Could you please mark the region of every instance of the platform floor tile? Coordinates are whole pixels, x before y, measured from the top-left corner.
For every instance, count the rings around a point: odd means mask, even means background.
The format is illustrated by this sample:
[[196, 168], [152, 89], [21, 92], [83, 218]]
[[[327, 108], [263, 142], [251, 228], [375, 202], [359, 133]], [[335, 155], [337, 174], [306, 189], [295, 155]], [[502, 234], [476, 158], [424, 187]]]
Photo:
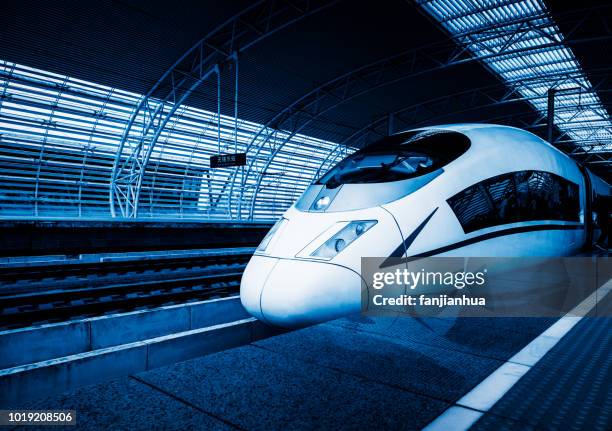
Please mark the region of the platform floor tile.
[[358, 331], [377, 334], [395, 339], [409, 341], [503, 361], [508, 359], [557, 320], [552, 318], [427, 318], [387, 317], [367, 317], [355, 316], [330, 322], [331, 324]]
[[370, 334], [329, 324], [323, 324], [257, 342], [258, 346], [297, 359], [328, 368], [337, 370], [434, 398], [454, 402], [500, 365], [500, 361], [452, 350], [429, 346], [405, 339], [384, 337], [376, 334]]
[[[167, 430], [230, 430], [234, 428], [203, 412], [132, 378], [122, 378], [103, 383], [84, 387], [61, 395], [57, 395], [17, 406], [2, 407], [37, 410], [76, 410], [76, 426], [56, 427], [42, 427], [26, 426], [28, 430], [70, 429], [87, 430], [134, 430], [138, 431]], [[24, 429], [21, 425], [18, 429]]]
[[594, 430], [609, 431], [612, 427], [612, 317], [585, 317], [546, 355], [479, 421], [475, 424], [474, 429], [489, 429], [490, 425], [507, 418], [524, 425], [544, 430]]
[[242, 428], [250, 430], [298, 429], [419, 429], [441, 413], [448, 405], [444, 402], [415, 394], [401, 389], [306, 362], [250, 345], [140, 374], [139, 378], [164, 391], [173, 394]]

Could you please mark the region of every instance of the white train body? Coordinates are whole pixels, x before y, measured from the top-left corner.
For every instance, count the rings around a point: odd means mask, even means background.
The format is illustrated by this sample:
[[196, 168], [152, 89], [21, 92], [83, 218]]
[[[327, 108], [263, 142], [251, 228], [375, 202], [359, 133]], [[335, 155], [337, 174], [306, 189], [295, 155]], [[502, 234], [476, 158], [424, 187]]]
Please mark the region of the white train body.
[[[535, 135], [512, 127], [477, 124], [439, 126], [401, 133], [390, 137], [394, 143], [369, 146], [365, 157], [354, 154], [308, 188], [298, 202], [289, 209], [249, 262], [241, 283], [241, 300], [248, 312], [266, 322], [280, 327], [296, 327], [323, 321], [360, 311], [361, 257], [414, 256], [485, 256], [489, 257], [566, 256], [578, 252], [588, 239], [591, 181], [573, 160]], [[427, 147], [435, 148], [430, 159], [416, 155], [404, 158], [405, 166], [396, 173], [396, 161], [386, 154], [398, 147], [404, 152], [417, 148], [416, 153]], [[540, 200], [521, 201], [526, 194], [520, 189], [533, 186], [547, 189], [553, 204]], [[496, 200], [497, 189], [505, 188], [507, 196], [514, 194], [513, 199]], [[382, 166], [391, 177], [375, 180]], [[367, 166], [368, 154], [374, 154], [376, 163]], [[365, 181], [353, 180], [360, 175], [367, 177]], [[447, 139], [450, 155], [445, 153]], [[415, 174], [405, 174], [415, 168]]]

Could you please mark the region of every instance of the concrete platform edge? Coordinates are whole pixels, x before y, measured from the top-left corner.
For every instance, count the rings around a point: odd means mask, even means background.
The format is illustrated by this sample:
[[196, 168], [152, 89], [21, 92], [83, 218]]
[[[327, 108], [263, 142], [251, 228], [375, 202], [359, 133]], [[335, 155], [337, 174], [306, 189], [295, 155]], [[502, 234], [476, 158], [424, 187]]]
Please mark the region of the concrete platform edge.
[[277, 332], [254, 318], [249, 318], [236, 321], [159, 337], [148, 340], [110, 347], [26, 365], [0, 370], [0, 402], [4, 405], [15, 405], [20, 402], [71, 390], [78, 387], [148, 370], [172, 363], [197, 357], [246, 344], [252, 341], [273, 335]]

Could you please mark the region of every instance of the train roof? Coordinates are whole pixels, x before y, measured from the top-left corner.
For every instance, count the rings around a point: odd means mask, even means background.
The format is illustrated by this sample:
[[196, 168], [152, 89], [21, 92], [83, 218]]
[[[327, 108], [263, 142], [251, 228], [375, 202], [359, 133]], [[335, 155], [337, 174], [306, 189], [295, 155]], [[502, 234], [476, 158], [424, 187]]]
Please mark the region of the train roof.
[[453, 123], [449, 124], [445, 124], [421, 127], [412, 129], [406, 131], [415, 130], [447, 130], [459, 132], [468, 132], [472, 130], [491, 128], [498, 128], [512, 130], [517, 131], [535, 136], [537, 135], [523, 129], [511, 126], [497, 124], [491, 123]]

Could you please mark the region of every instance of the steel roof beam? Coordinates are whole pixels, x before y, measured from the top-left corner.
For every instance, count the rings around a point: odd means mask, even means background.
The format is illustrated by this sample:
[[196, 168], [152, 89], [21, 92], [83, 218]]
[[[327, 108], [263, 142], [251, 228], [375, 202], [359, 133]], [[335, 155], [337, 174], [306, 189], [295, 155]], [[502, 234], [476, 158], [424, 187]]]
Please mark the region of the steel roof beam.
[[[256, 144], [259, 152], [266, 144], [270, 145], [272, 154], [258, 172], [254, 172], [255, 162], [251, 161], [247, 168], [247, 176], [254, 175], [260, 178], [275, 155], [289, 138], [298, 133], [322, 115], [347, 101], [378, 88], [434, 71], [472, 62], [480, 61], [484, 58], [454, 58], [454, 47], [446, 44], [433, 44], [395, 55], [359, 68], [332, 80], [314, 89], [281, 111], [256, 134], [249, 145], [249, 149]], [[561, 46], [561, 42], [551, 42], [544, 45], [514, 49], [498, 52], [485, 56], [486, 59], [542, 51], [548, 48]], [[581, 38], [565, 40], [564, 44], [578, 44], [592, 41], [593, 37], [589, 36], [585, 39]], [[252, 211], [258, 190], [256, 187], [250, 199], [249, 213], [248, 217], [252, 218]], [[288, 136], [279, 143], [276, 138], [279, 130], [289, 130]], [[236, 188], [236, 174], [231, 181], [230, 195], [232, 199]], [[612, 33], [596, 37], [597, 39], [608, 40], [612, 38]], [[240, 186], [239, 202], [243, 201], [243, 190]], [[581, 19], [581, 25], [588, 26], [587, 21]]]
[[[243, 52], [263, 39], [292, 24], [335, 3], [334, 1], [295, 0], [291, 2], [287, 1], [260, 0], [222, 24], [190, 48], [163, 75], [142, 99], [133, 113], [120, 141], [110, 181], [109, 199], [112, 216], [134, 217], [138, 216], [138, 205], [143, 178], [152, 152], [169, 119], [202, 82], [215, 74], [219, 80], [220, 65], [234, 61], [237, 54]], [[141, 129], [133, 129], [138, 117], [144, 119]], [[166, 91], [165, 96], [160, 97], [159, 93]]]

